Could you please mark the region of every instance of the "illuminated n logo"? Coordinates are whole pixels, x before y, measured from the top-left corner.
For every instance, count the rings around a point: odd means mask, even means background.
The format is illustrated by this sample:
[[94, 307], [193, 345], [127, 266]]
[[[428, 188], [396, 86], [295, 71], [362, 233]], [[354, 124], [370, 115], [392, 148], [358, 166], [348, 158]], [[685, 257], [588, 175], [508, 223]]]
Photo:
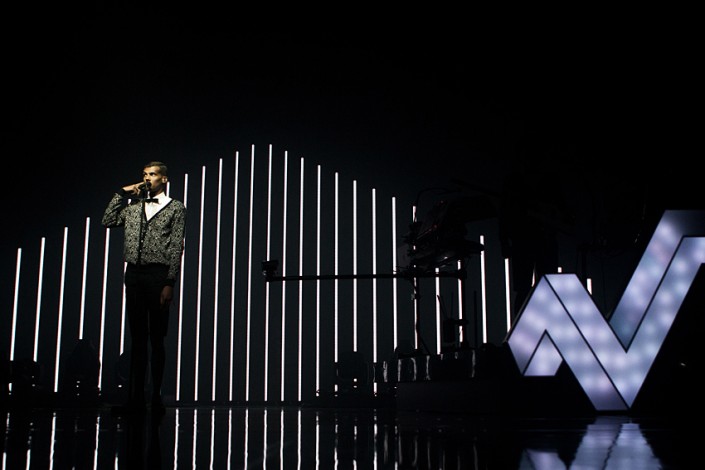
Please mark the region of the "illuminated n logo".
[[566, 362], [597, 410], [625, 410], [631, 407], [700, 267], [705, 261], [705, 211], [666, 211], [655, 231], [638, 266], [608, 323], [576, 276], [572, 274], [554, 274], [543, 277], [537, 285], [509, 335], [507, 341], [522, 374], [526, 376], [553, 376], [562, 362]]

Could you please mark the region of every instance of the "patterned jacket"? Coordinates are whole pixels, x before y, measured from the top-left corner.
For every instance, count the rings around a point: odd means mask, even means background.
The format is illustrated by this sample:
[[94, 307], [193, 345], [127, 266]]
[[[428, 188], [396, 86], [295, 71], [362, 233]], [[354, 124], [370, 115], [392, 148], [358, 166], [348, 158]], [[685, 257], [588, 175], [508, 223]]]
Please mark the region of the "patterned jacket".
[[167, 281], [173, 286], [180, 273], [182, 255], [184, 244], [186, 209], [182, 202], [173, 199], [163, 207], [148, 221], [145, 215], [142, 202], [134, 201], [129, 204], [125, 205], [126, 198], [121, 193], [116, 193], [108, 204], [102, 219], [102, 225], [107, 228], [124, 227], [124, 261], [132, 264], [141, 265], [156, 263], [169, 266]]

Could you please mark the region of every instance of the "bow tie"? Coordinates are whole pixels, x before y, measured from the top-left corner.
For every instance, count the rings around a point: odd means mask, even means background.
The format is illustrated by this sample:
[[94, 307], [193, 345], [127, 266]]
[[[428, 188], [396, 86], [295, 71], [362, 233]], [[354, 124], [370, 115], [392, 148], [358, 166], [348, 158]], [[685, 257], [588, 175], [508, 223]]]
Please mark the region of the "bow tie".
[[155, 198], [147, 198], [142, 200], [146, 203], [154, 203], [159, 204], [159, 199]]

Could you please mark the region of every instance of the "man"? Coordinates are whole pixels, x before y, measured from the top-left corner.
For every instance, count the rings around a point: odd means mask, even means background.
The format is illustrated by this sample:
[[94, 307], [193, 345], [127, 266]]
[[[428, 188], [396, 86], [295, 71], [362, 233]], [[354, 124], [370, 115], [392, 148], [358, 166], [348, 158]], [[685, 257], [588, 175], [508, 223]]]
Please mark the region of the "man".
[[507, 173], [504, 178], [499, 221], [499, 234], [503, 258], [510, 258], [512, 277], [512, 287], [515, 294], [512, 312], [515, 316], [521, 311], [533, 288], [543, 275], [557, 272], [559, 261], [559, 239], [561, 235], [574, 235], [574, 217], [567, 203], [562, 185], [562, 175], [555, 162], [546, 158], [541, 154], [522, 154], [511, 162]]
[[166, 195], [165, 190], [168, 181], [167, 167], [163, 162], [153, 161], [144, 165], [142, 182], [125, 186], [113, 196], [104, 213], [102, 223], [106, 228], [124, 227], [124, 260], [127, 264], [124, 275], [127, 314], [131, 339], [130, 372], [128, 382], [128, 398], [126, 406], [116, 407], [115, 411], [129, 413], [145, 411], [145, 378], [148, 360], [148, 340], [151, 347], [152, 411], [156, 413], [164, 413], [161, 389], [165, 363], [165, 351], [164, 340], [167, 330], [170, 305], [173, 299], [174, 285], [180, 273], [184, 240], [186, 209], [183, 203]]

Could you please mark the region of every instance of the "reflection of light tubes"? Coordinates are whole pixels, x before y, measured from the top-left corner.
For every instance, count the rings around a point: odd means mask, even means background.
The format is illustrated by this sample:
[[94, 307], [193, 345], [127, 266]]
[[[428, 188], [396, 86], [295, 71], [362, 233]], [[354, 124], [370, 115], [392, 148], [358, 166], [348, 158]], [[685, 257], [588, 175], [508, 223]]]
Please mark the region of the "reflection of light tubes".
[[[98, 469], [98, 452], [100, 447], [99, 443], [100, 433], [99, 434], [100, 428], [100, 419], [101, 417], [99, 413], [96, 419], [95, 434], [94, 439], [96, 444], [95, 447], [93, 457], [93, 468]], [[28, 462], [28, 469], [29, 467], [29, 460]]]
[[[227, 462], [232, 462], [232, 450], [233, 436], [232, 413], [232, 406], [228, 410], [228, 423], [227, 427], [228, 431], [227, 432], [228, 437], [227, 440]], [[172, 468], [177, 469], [176, 460]]]
[[41, 311], [42, 299], [43, 277], [44, 267], [45, 243], [46, 239], [42, 237], [40, 245], [40, 255], [39, 270], [37, 286], [36, 308], [35, 319], [34, 351], [33, 358], [35, 362], [38, 360], [39, 330]]
[[211, 409], [210, 435], [210, 457], [209, 468], [214, 468], [215, 448], [214, 450], [215, 445], [214, 440], [215, 442], [215, 409]]
[[[480, 254], [481, 272], [481, 291], [482, 313], [482, 323], [483, 339], [483, 343], [488, 343], [487, 330], [487, 321], [486, 298], [486, 282], [485, 259], [485, 252], [483, 249]], [[480, 234], [480, 244], [484, 245], [484, 236]]]
[[61, 336], [63, 316], [65, 279], [66, 261], [68, 234], [68, 227], [64, 227], [64, 235], [61, 268], [60, 282], [58, 320], [56, 341], [55, 360], [54, 389], [55, 394], [58, 391], [59, 368], [61, 351]]
[[315, 411], [315, 424], [316, 422], [315, 431], [315, 462], [316, 462], [315, 466], [316, 470], [320, 468], [320, 448], [321, 450], [320, 443], [320, 420], [319, 411]]
[[[184, 270], [185, 258], [184, 256], [186, 240], [184, 240], [184, 250], [182, 250], [181, 258], [182, 264], [181, 263], [179, 291], [178, 324], [177, 359], [176, 370], [176, 401], [180, 401], [181, 382], [180, 378], [181, 374], [182, 346], [182, 337], [183, 309], [184, 287]], [[183, 204], [187, 208], [188, 180], [188, 174], [184, 174]]]
[[[270, 301], [270, 282], [265, 282], [265, 314], [264, 355], [264, 376], [263, 380], [264, 398], [265, 403], [268, 399], [269, 353], [269, 340]], [[271, 260], [271, 222], [272, 200], [272, 145], [269, 145], [268, 175], [267, 192], [266, 249], [266, 260]], [[234, 298], [234, 289], [233, 296]]]
[[197, 468], [196, 462], [197, 452], [197, 437], [198, 433], [196, 432], [198, 428], [198, 418], [197, 409], [194, 409], [193, 412], [192, 443], [192, 468]]
[[248, 464], [249, 456], [249, 410], [247, 407], [245, 411], [244, 424], [244, 443], [243, 462], [243, 466], [240, 468], [247, 468]]
[[[299, 407], [296, 412], [297, 414], [297, 429], [296, 427], [297, 435], [297, 467], [300, 468], [302, 460], [302, 421], [301, 423], [302, 418], [301, 413], [302, 413]], [[284, 436], [282, 436], [282, 441], [284, 441]]]
[[284, 412], [282, 408], [279, 414], [280, 423], [279, 446], [279, 456], [280, 462], [284, 462], [284, 437], [285, 433], [284, 416]]
[[[10, 357], [10, 361], [14, 361], [14, 353], [16, 334], [16, 328], [19, 297], [18, 297], [21, 267], [22, 249], [18, 247], [17, 254], [14, 295], [12, 319], [11, 336]], [[35, 362], [36, 360], [36, 348], [37, 340], [35, 339]], [[43, 254], [44, 237], [42, 239], [42, 252]], [[9, 385], [9, 390], [12, 391], [12, 382]], [[41, 262], [40, 264], [40, 273], [41, 271]], [[35, 338], [37, 335], [35, 332]]]
[[[357, 276], [357, 258], [358, 254], [357, 249], [357, 181], [353, 179], [353, 195], [352, 193], [353, 201], [353, 248], [353, 275]], [[353, 282], [353, 351], [356, 352], [358, 348], [357, 335], [357, 324], [358, 302], [358, 282], [354, 277]]]
[[105, 329], [106, 306], [107, 290], [107, 278], [109, 262], [110, 230], [106, 228], [105, 231], [104, 257], [103, 274], [102, 278], [103, 278], [101, 302], [100, 329], [99, 360], [98, 390], [102, 389], [102, 373], [103, 373]]
[[[372, 335], [373, 345], [373, 366], [377, 361], [377, 281], [373, 276], [372, 283], [373, 292], [372, 319], [372, 325], [373, 331]], [[376, 197], [375, 190], [373, 187], [371, 196], [372, 198], [372, 274], [374, 277], [377, 273], [377, 260], [376, 231]], [[374, 391], [376, 394], [377, 388], [377, 382], [373, 382]]]
[[[298, 389], [297, 398], [301, 402], [301, 377], [302, 355], [302, 333], [303, 301], [303, 280], [299, 279], [298, 294], [298, 342], [297, 369], [298, 373], [297, 384]], [[298, 261], [299, 265], [298, 275], [303, 277], [303, 251], [304, 201], [304, 158], [300, 158], [300, 186], [299, 229], [299, 257]]]
[[213, 328], [212, 369], [212, 385], [211, 400], [215, 402], [216, 396], [217, 358], [217, 341], [219, 293], [220, 237], [221, 223], [222, 199], [222, 170], [223, 162], [221, 157], [219, 161], [218, 186], [217, 205], [216, 240], [215, 263], [214, 286]]
[[[414, 312], [413, 323], [414, 340], [415, 350], [418, 350], [419, 346], [419, 333], [416, 328], [416, 322], [418, 318], [419, 312], [419, 303], [417, 294], [418, 284], [418, 278], [414, 277], [412, 280], [413, 286], [413, 308]], [[416, 222], [416, 218], [417, 216], [416, 211], [417, 207], [412, 205], [412, 222]], [[413, 245], [411, 250], [415, 249], [415, 245]]]
[[232, 252], [232, 259], [231, 264], [232, 268], [231, 283], [230, 328], [230, 358], [229, 367], [230, 371], [229, 382], [229, 401], [233, 400], [234, 364], [234, 344], [235, 302], [236, 298], [235, 291], [236, 269], [236, 255], [237, 225], [238, 199], [239, 165], [239, 151], [235, 153], [234, 197], [233, 209]]
[[204, 211], [206, 175], [206, 167], [202, 166], [201, 195], [199, 233], [198, 269], [197, 291], [196, 314], [196, 325], [195, 338], [196, 342], [195, 351], [194, 391], [194, 401], [198, 402], [199, 376], [200, 328], [201, 300], [202, 282], [203, 248], [203, 222], [205, 215]]
[[[53, 456], [55, 455], [56, 435], [56, 427], [57, 413], [53, 413], [52, 416], [51, 430], [50, 449], [50, 457], [51, 455], [50, 461], [53, 468]], [[116, 455], [116, 462], [115, 468], [117, 468], [117, 452]], [[6, 468], [3, 461], [3, 468]]]
[[505, 279], [505, 296], [506, 314], [506, 318], [507, 332], [511, 327], [511, 312], [512, 308], [511, 301], [511, 295], [510, 272], [510, 268], [509, 259], [505, 257], [504, 261]]
[[319, 164], [317, 167], [317, 191], [316, 214], [316, 276], [319, 278], [316, 282], [316, 368], [316, 383], [315, 390], [317, 395], [320, 389], [320, 313], [320, 277], [321, 273], [320, 266], [320, 257], [321, 245], [320, 241], [321, 237], [320, 223], [321, 209], [321, 168]]
[[[175, 411], [174, 430], [174, 442], [173, 463], [172, 467], [175, 469], [178, 468], [179, 439], [180, 432], [179, 428], [180, 424], [179, 425], [180, 417], [180, 411], [178, 406]], [[115, 468], [118, 468], [116, 464]]]
[[84, 322], [85, 314], [85, 299], [86, 289], [87, 267], [90, 226], [90, 217], [87, 217], [86, 220], [84, 240], [84, 244], [83, 271], [81, 289], [80, 309], [79, 320], [79, 329], [78, 338], [79, 340], [83, 339]]
[[[398, 266], [397, 251], [396, 212], [396, 198], [392, 196], [391, 203], [391, 215], [392, 219], [391, 223], [392, 233], [392, 272], [395, 274]], [[397, 277], [392, 278], [393, 294], [392, 298], [393, 306], [393, 350], [396, 350], [398, 343], [398, 317], [397, 286]]]
[[[286, 276], [287, 242], [287, 207], [288, 201], [287, 197], [288, 187], [288, 153], [286, 150], [284, 154], [283, 183], [283, 214], [282, 218], [283, 222], [282, 233], [282, 276]], [[282, 311], [281, 318], [281, 359], [280, 373], [281, 377], [280, 382], [280, 400], [284, 402], [285, 378], [285, 336], [286, 314], [286, 282], [282, 283], [282, 303], [281, 307]]]

